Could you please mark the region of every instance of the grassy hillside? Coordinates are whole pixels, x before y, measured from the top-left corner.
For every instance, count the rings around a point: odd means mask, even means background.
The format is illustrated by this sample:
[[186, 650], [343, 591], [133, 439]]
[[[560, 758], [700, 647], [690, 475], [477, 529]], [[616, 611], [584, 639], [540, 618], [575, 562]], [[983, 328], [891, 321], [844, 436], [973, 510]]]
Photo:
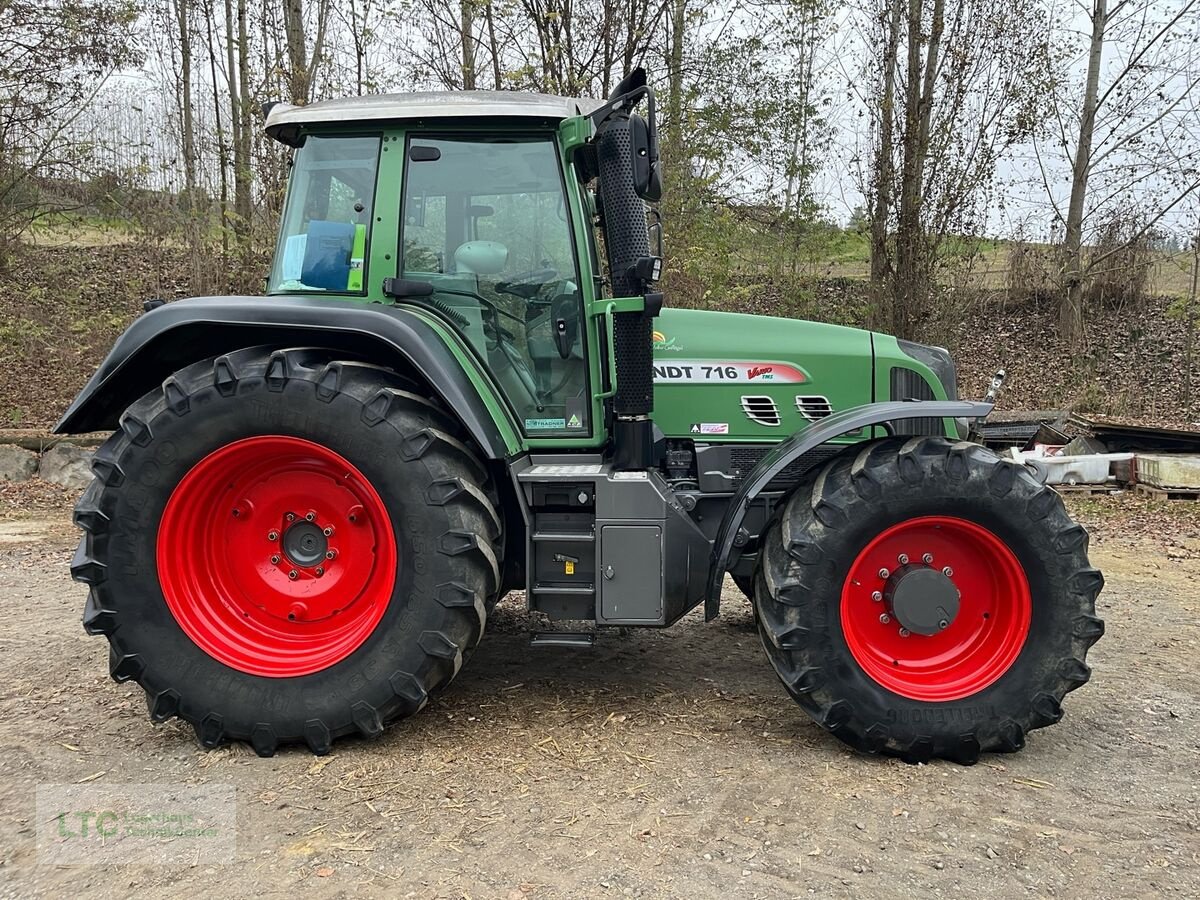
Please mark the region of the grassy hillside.
[[[978, 397], [994, 369], [1005, 366], [1011, 377], [1002, 405], [1009, 408], [1072, 408], [1173, 421], [1200, 419], [1200, 403], [1185, 409], [1185, 333], [1178, 297], [1187, 288], [1181, 259], [1164, 256], [1156, 267], [1155, 296], [1141, 303], [1095, 310], [1089, 317], [1086, 356], [1074, 360], [1055, 338], [1055, 312], [1050, 304], [1013, 303], [1002, 288], [988, 285], [998, 277], [985, 267], [974, 285], [956, 292], [952, 309], [922, 326], [922, 340], [949, 345], [959, 363], [960, 391]], [[191, 295], [182, 253], [171, 245], [134, 244], [118, 232], [96, 231], [79, 240], [47, 242], [44, 235], [23, 253], [13, 271], [0, 277], [0, 343], [6, 364], [0, 368], [0, 427], [47, 427], [53, 423], [148, 297], [178, 298]], [[865, 311], [865, 242], [844, 233], [834, 251], [812, 274], [772, 274], [769, 256], [757, 248], [758, 259], [749, 258], [743, 242], [736, 268], [750, 273], [704, 281], [704, 270], [714, 265], [712, 256], [682, 255], [668, 285], [668, 302], [860, 325]], [[1001, 259], [1004, 246], [988, 247], [983, 258]]]

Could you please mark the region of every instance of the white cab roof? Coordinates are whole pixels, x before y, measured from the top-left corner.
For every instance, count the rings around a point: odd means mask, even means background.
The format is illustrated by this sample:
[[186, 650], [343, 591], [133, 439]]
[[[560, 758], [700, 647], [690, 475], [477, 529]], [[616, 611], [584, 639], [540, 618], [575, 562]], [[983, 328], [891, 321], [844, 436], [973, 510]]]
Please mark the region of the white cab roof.
[[301, 126], [316, 124], [352, 123], [364, 121], [464, 118], [526, 118], [559, 120], [593, 112], [605, 101], [586, 98], [571, 98], [542, 94], [500, 91], [456, 91], [370, 95], [319, 101], [305, 106], [277, 103], [269, 109], [265, 126], [268, 134], [286, 143], [292, 143]]

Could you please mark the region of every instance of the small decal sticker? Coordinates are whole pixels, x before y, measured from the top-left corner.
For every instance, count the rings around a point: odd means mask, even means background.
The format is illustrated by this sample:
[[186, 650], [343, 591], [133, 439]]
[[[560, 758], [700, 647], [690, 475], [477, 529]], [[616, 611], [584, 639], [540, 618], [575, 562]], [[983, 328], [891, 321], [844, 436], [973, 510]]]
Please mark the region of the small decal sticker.
[[693, 423], [690, 428], [690, 432], [694, 434], [721, 435], [729, 434], [729, 427], [728, 423]]
[[569, 576], [574, 575], [575, 571], [575, 563], [569, 560], [564, 563], [564, 573]]
[[713, 360], [682, 360], [670, 363], [655, 363], [654, 368], [655, 382], [683, 384], [736, 384], [773, 382], [778, 383], [805, 383], [809, 381], [807, 373], [791, 364], [775, 362], [725, 362]]
[[681, 352], [683, 348], [677, 344], [676, 338], [672, 337], [668, 338], [663, 332], [655, 330], [652, 334], [653, 350], [657, 352], [662, 351]]
[[572, 414], [568, 420], [565, 427], [574, 429], [583, 427], [579, 416], [576, 414]]
[[564, 418], [525, 418], [524, 423], [526, 430], [561, 430], [565, 428], [566, 424]]

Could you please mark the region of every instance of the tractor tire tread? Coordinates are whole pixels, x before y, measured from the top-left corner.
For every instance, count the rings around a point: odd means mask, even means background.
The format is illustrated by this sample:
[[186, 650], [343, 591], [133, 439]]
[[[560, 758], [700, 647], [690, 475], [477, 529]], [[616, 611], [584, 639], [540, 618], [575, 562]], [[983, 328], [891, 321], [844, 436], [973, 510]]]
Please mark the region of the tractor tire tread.
[[[1087, 532], [1070, 520], [1060, 498], [1021, 467], [1002, 461], [982, 446], [935, 437], [886, 438], [840, 454], [813, 471], [776, 508], [761, 537], [754, 586], [754, 600], [763, 647], [789, 693], [814, 720], [852, 746], [870, 753], [883, 753], [918, 763], [939, 757], [970, 765], [984, 752], [1013, 752], [1023, 747], [1028, 731], [1056, 723], [1062, 717], [1062, 697], [1089, 681], [1086, 652], [1105, 631], [1095, 601], [1103, 585], [1103, 576], [1087, 562]], [[1062, 643], [1067, 652], [1050, 658], [1038, 690], [1027, 698], [1023, 709], [1004, 709], [1001, 716], [936, 728], [919, 725], [904, 727], [862, 712], [839, 694], [839, 660], [831, 660], [825, 648], [843, 641], [840, 622], [841, 581], [836, 561], [826, 551], [848, 524], [868, 520], [893, 501], [892, 491], [938, 491], [952, 484], [955, 490], [975, 490], [1011, 507], [1012, 514], [1048, 538], [1053, 551], [1056, 583], [1064, 586], [1058, 602], [1065, 605], [1068, 624]]]
[[[270, 756], [282, 745], [303, 743], [316, 755], [328, 753], [334, 740], [351, 733], [374, 738], [391, 722], [415, 713], [451, 681], [484, 633], [488, 613], [498, 599], [503, 548], [502, 520], [488, 470], [456, 420], [437, 402], [413, 393], [417, 383], [381, 367], [330, 358], [330, 350], [249, 348], [187, 367], [164, 380], [161, 386], [134, 402], [121, 418], [121, 425], [97, 451], [91, 464], [95, 478], [76, 506], [74, 517], [83, 534], [71, 565], [72, 577], [90, 587], [83, 618], [88, 633], [106, 635], [111, 644], [110, 673], [115, 680], [137, 680], [145, 691], [150, 718], [158, 723], [177, 715], [192, 724], [201, 745], [211, 748], [232, 740], [247, 741], [260, 756]], [[359, 402], [365, 418], [373, 403], [380, 416], [369, 425], [394, 430], [396, 447], [414, 450], [414, 435], [420, 450], [415, 456], [429, 473], [429, 483], [453, 484], [458, 489], [434, 502], [450, 521], [456, 568], [454, 601], [435, 604], [442, 626], [422, 632], [419, 644], [425, 660], [411, 672], [396, 672], [386, 679], [388, 699], [385, 703], [349, 702], [335, 713], [308, 718], [297, 730], [285, 734], [271, 721], [243, 721], [189, 704], [187, 685], [168, 672], [148, 670], [135, 650], [136, 623], [122, 622], [122, 603], [107, 580], [109, 538], [114, 529], [113, 514], [125, 479], [121, 461], [152, 444], [156, 425], [164, 417], [184, 418], [207, 402], [206, 391], [230, 398], [256, 381], [274, 392], [297, 380], [310, 382], [315, 395], [325, 404], [342, 394]]]

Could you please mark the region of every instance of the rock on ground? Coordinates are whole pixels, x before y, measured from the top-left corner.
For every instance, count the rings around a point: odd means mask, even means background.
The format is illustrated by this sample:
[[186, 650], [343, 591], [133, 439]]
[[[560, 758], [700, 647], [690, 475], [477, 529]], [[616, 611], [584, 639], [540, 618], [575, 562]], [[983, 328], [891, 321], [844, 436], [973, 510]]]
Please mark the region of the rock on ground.
[[39, 473], [43, 480], [69, 488], [82, 490], [89, 484], [92, 478], [90, 463], [93, 451], [68, 443], [59, 443], [47, 450], [42, 456]]
[[0, 480], [11, 481], [27, 481], [38, 471], [38, 455], [32, 451], [13, 445], [1, 445], [0, 450]]

